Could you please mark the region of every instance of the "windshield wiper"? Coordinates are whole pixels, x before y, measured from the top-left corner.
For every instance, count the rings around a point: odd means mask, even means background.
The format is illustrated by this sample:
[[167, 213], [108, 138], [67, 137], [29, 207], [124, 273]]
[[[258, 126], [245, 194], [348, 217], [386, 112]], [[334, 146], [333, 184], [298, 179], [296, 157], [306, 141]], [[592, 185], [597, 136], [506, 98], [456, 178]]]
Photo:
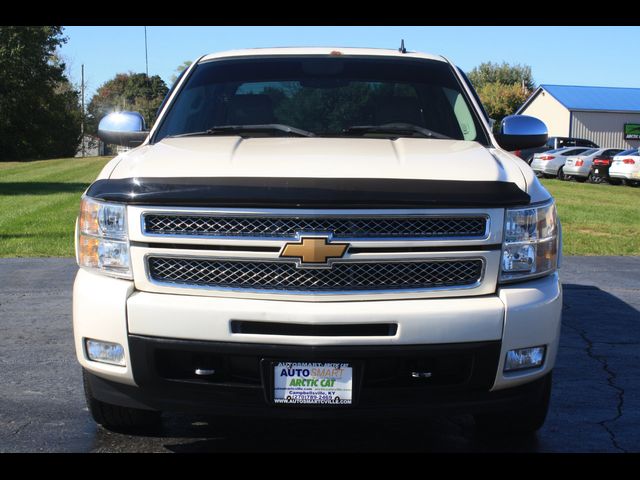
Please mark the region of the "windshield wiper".
[[342, 133], [355, 133], [364, 134], [368, 133], [387, 134], [417, 134], [427, 138], [446, 139], [451, 139], [451, 137], [442, 134], [426, 128], [417, 125], [406, 123], [387, 123], [389, 124], [377, 125], [358, 125], [350, 126], [344, 129]]
[[193, 132], [171, 136], [174, 137], [203, 136], [210, 135], [225, 135], [236, 134], [243, 136], [242, 134], [268, 132], [282, 132], [296, 136], [309, 137], [315, 136], [315, 133], [282, 124], [272, 123], [274, 124], [237, 125], [224, 125], [214, 126], [204, 131]]

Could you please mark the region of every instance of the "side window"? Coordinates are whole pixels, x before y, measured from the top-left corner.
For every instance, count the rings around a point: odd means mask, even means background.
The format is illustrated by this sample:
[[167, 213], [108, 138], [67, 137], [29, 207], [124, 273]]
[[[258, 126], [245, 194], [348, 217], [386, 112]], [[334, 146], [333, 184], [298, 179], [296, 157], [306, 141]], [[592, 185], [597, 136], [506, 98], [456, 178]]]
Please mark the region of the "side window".
[[467, 140], [471, 141], [477, 139], [477, 134], [472, 115], [461, 93], [447, 88], [442, 88], [449, 102], [453, 109], [456, 120], [463, 135], [464, 140]]
[[480, 107], [484, 116], [489, 123], [491, 120], [482, 103], [475, 89], [469, 80], [467, 76], [463, 70], [458, 67], [456, 67], [458, 71], [462, 77], [470, 91], [471, 91], [474, 98]]

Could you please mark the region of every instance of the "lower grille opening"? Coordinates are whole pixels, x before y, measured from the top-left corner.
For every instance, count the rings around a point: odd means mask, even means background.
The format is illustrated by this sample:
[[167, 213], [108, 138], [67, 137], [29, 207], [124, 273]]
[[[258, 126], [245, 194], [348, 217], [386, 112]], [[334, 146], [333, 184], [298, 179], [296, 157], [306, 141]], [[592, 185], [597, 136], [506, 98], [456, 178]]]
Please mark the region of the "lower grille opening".
[[[474, 384], [478, 387], [489, 388], [494, 377], [498, 351], [484, 348], [465, 352], [446, 353], [415, 354], [403, 356], [371, 356], [365, 359], [353, 358], [354, 363], [362, 362], [363, 370], [362, 386], [367, 390], [397, 388], [424, 389], [461, 386]], [[164, 349], [156, 349], [155, 354], [155, 369], [158, 376], [166, 380], [205, 384], [225, 384], [229, 385], [262, 386], [262, 361], [265, 355], [217, 354], [199, 351]], [[278, 359], [282, 361], [300, 360], [313, 362], [313, 358], [292, 357]], [[196, 375], [196, 369], [207, 372], [207, 375]], [[423, 374], [415, 377], [416, 373]]]
[[472, 374], [473, 360], [473, 354], [449, 355], [414, 357], [390, 359], [370, 359], [367, 366], [370, 374], [366, 376], [367, 385], [371, 387], [407, 387], [461, 385], [467, 382]]
[[[155, 353], [156, 370], [159, 376], [169, 380], [177, 380], [207, 383], [230, 383], [250, 385], [261, 385], [259, 362], [255, 357], [238, 355], [230, 356], [225, 356], [199, 352], [157, 349]], [[195, 372], [199, 369], [208, 375], [199, 375]]]
[[242, 334], [277, 335], [292, 336], [395, 336], [398, 326], [394, 323], [362, 324], [324, 325], [311, 325], [288, 323], [265, 322], [243, 321], [231, 321], [231, 333]]

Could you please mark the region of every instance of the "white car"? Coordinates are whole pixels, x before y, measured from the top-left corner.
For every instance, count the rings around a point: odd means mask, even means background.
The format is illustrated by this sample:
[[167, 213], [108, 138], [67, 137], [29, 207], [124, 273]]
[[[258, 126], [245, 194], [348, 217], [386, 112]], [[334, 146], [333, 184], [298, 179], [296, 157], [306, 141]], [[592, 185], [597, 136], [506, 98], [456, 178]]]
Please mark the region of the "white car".
[[554, 200], [524, 161], [507, 152], [545, 144], [548, 129], [540, 120], [527, 116], [507, 116], [495, 135], [471, 84], [457, 67], [441, 56], [394, 50], [342, 48], [284, 48], [217, 53], [197, 59], [175, 85], [151, 130], [146, 132], [140, 114], [115, 111], [100, 121], [99, 136], [109, 143], [142, 144], [112, 160], [82, 197], [76, 240], [78, 270], [73, 295], [74, 336], [78, 361], [83, 366], [86, 398], [94, 420], [108, 428], [130, 429], [158, 423], [161, 411], [188, 410], [219, 415], [319, 418], [392, 415], [415, 416], [450, 407], [474, 414], [478, 429], [529, 432], [539, 429], [546, 417], [561, 326], [562, 290], [557, 271], [562, 237]]
[[535, 154], [530, 167], [538, 174], [545, 177], [556, 176], [561, 179], [564, 178], [563, 168], [567, 157], [582, 154], [589, 151], [594, 151], [596, 150], [585, 147], [564, 147], [562, 148]]
[[625, 180], [628, 184], [636, 185], [640, 185], [640, 153], [638, 149], [629, 153], [623, 152], [623, 154], [615, 156], [609, 169], [609, 176], [613, 178], [621, 179]]
[[608, 157], [616, 155], [622, 151], [622, 149], [600, 148], [598, 149], [590, 150], [578, 155], [567, 156], [563, 171], [566, 180], [570, 179], [567, 177], [572, 177], [579, 182], [584, 182], [589, 179], [593, 162], [595, 158], [604, 157]]

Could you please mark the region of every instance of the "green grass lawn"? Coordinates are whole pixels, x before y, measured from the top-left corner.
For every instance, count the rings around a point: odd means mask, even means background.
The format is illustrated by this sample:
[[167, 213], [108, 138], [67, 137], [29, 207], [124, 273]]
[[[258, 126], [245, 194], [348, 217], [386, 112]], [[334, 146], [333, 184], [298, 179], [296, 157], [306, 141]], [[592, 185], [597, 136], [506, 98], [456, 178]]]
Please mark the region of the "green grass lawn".
[[568, 255], [640, 255], [640, 188], [599, 184], [592, 184], [560, 181], [555, 179], [546, 179], [541, 181], [556, 199], [558, 212], [563, 228], [563, 254]]
[[[87, 159], [62, 159], [27, 162], [0, 162], [0, 257], [59, 256], [73, 256], [73, 240], [74, 222], [78, 212], [80, 196], [110, 158], [100, 157]], [[543, 180], [544, 184], [556, 198], [564, 235], [564, 254], [569, 255], [640, 255], [640, 188], [617, 186], [582, 184], [552, 180]]]
[[111, 157], [97, 157], [92, 158], [72, 158], [26, 162], [0, 162], [0, 257], [74, 256], [74, 229], [75, 219], [78, 213], [80, 196]]

